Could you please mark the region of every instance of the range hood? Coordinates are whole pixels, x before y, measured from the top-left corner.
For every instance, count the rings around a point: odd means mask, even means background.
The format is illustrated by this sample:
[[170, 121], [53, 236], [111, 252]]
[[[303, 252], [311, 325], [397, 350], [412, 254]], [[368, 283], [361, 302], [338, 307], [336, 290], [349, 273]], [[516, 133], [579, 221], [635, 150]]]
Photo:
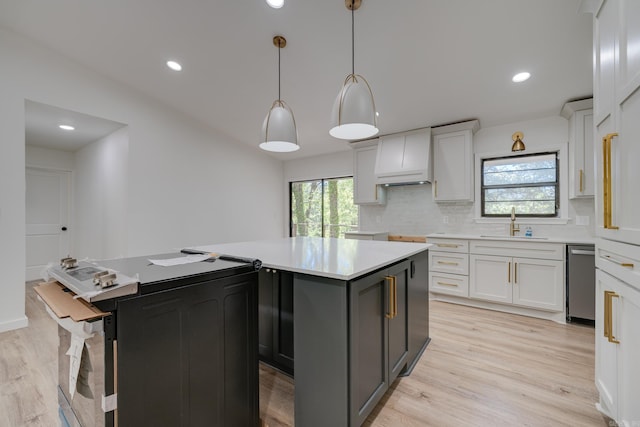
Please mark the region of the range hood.
[[383, 136], [379, 138], [375, 167], [376, 184], [389, 185], [401, 185], [431, 182], [432, 176], [431, 133], [430, 127], [407, 132]]

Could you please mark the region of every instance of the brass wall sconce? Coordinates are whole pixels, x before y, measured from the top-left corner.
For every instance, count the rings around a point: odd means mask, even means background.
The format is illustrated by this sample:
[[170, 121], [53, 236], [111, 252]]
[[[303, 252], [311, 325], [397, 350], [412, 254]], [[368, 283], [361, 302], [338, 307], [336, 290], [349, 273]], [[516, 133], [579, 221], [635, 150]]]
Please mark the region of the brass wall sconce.
[[524, 151], [525, 149], [525, 145], [522, 140], [523, 136], [524, 136], [522, 132], [518, 131], [519, 132], [515, 132], [512, 136], [512, 139], [514, 142], [511, 148], [512, 152]]

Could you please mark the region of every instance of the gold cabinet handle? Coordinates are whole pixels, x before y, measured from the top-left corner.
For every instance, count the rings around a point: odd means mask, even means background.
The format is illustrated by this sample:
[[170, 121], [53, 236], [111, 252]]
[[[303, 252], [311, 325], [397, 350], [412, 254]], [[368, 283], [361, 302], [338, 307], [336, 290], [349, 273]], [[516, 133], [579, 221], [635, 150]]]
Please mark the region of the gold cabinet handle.
[[610, 326], [609, 303], [609, 295], [611, 291], [604, 291], [603, 306], [603, 322], [604, 326], [603, 327], [604, 337], [609, 339], [610, 330]]
[[375, 199], [373, 200], [378, 201], [378, 186], [376, 183], [374, 186], [374, 195]]
[[434, 198], [437, 198], [438, 197], [437, 180], [435, 180], [434, 183]]
[[393, 318], [393, 276], [385, 276], [386, 284], [387, 282], [388, 301], [387, 312], [385, 316], [388, 320]]
[[632, 263], [626, 263], [622, 261], [617, 260], [613, 258], [609, 255], [604, 255], [605, 258], [610, 261], [618, 265], [623, 267], [634, 268], [634, 264]]
[[604, 228], [607, 229], [617, 230], [619, 227], [612, 225], [612, 195], [611, 193], [612, 189], [611, 166], [611, 143], [613, 138], [618, 136], [618, 133], [610, 133], [603, 137], [603, 212], [603, 216]]
[[511, 270], [511, 262], [509, 262], [508, 265], [508, 283], [511, 283], [511, 274], [510, 276]]
[[393, 296], [394, 294], [393, 301], [393, 307], [394, 309], [393, 314], [393, 318], [397, 317], [398, 313], [398, 307], [397, 288], [397, 279], [394, 275], [393, 280]]
[[441, 260], [437, 261], [438, 264], [447, 265], [451, 265], [456, 266], [460, 264], [456, 262], [444, 261], [439, 261]]
[[580, 169], [579, 172], [579, 192], [582, 193], [584, 192], [583, 183], [583, 176], [584, 174], [583, 169]]
[[605, 335], [608, 339], [608, 341], [615, 344], [619, 344], [621, 342], [616, 339], [613, 333], [612, 304], [612, 299], [620, 296], [613, 291], [605, 291]]
[[438, 281], [437, 284], [439, 285], [455, 287], [458, 287], [458, 284], [456, 284], [445, 282]]
[[456, 248], [460, 245], [456, 244], [452, 244], [440, 243], [435, 244], [439, 247], [454, 248]]
[[516, 285], [518, 281], [517, 280], [517, 262], [515, 262], [514, 265], [514, 282]]

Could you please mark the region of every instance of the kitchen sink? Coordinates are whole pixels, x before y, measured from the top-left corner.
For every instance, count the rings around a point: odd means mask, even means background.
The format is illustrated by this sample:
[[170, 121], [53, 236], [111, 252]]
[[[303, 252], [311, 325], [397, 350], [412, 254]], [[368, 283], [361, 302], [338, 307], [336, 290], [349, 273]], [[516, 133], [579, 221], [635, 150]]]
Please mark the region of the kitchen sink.
[[517, 236], [495, 235], [480, 235], [481, 238], [495, 238], [506, 239], [527, 240], [548, 240], [548, 237], [533, 237]]

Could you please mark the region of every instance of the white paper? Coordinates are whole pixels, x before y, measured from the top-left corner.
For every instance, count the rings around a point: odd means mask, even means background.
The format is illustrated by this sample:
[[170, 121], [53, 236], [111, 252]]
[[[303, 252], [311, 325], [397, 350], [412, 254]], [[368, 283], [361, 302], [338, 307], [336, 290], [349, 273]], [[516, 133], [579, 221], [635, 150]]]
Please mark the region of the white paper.
[[71, 334], [71, 343], [70, 347], [66, 353], [70, 358], [69, 369], [69, 392], [72, 400], [75, 394], [78, 376], [82, 359], [82, 354], [85, 342], [84, 338], [75, 334]]
[[211, 254], [192, 254], [184, 257], [173, 258], [167, 259], [148, 259], [152, 264], [162, 266], [171, 266], [187, 264], [199, 262], [203, 261], [207, 259], [211, 258]]

